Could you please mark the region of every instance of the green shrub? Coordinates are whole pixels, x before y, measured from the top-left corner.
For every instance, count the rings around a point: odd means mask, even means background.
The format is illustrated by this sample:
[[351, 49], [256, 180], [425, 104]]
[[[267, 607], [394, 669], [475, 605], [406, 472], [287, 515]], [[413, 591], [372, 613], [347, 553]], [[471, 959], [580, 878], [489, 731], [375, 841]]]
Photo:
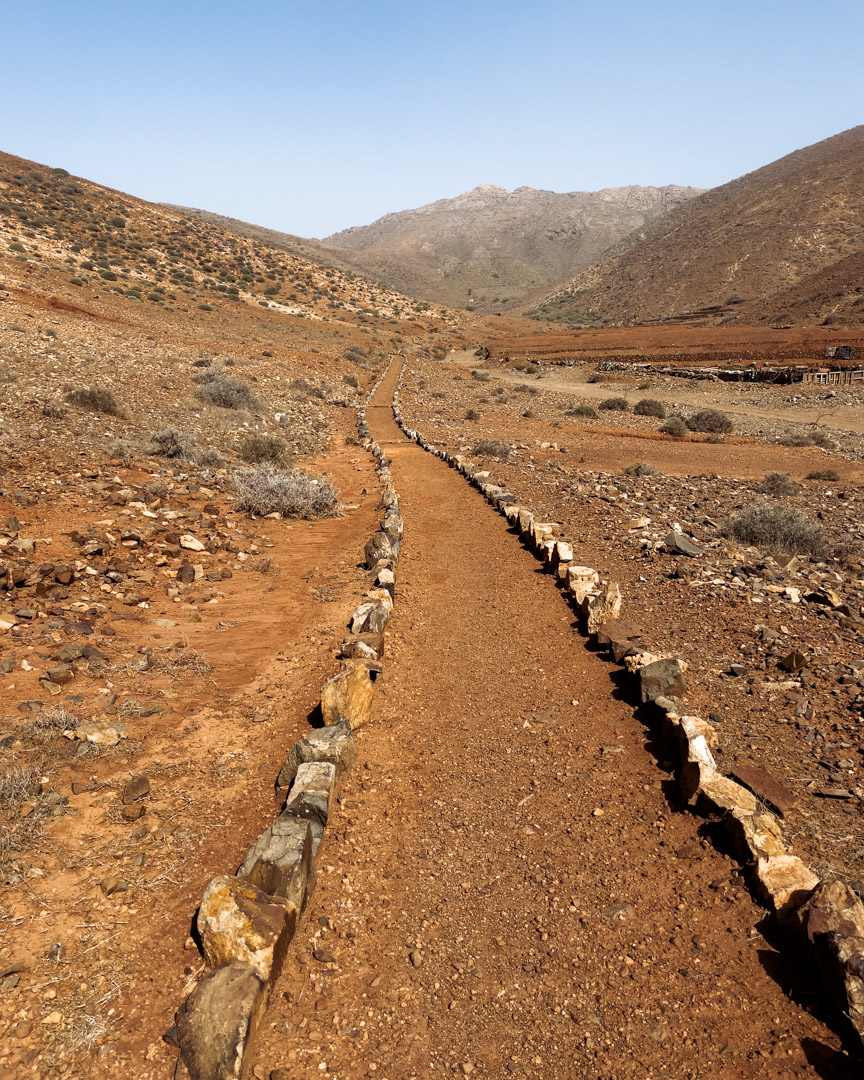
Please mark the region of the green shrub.
[[731, 418], [720, 410], [710, 408], [701, 410], [686, 420], [687, 425], [691, 431], [704, 433], [725, 434], [733, 431], [733, 424]]
[[340, 509], [337, 493], [331, 483], [323, 477], [312, 475], [298, 469], [283, 472], [268, 461], [251, 468], [235, 471], [233, 479], [237, 497], [236, 504], [238, 509], [262, 516], [272, 513], [279, 513], [283, 516], [311, 520], [334, 516]]
[[511, 452], [511, 446], [498, 440], [487, 438], [478, 439], [474, 446], [474, 453], [486, 457], [491, 457], [503, 460], [507, 459]]
[[266, 434], [251, 434], [242, 441], [238, 448], [238, 455], [242, 460], [251, 464], [284, 462], [286, 458], [286, 445], [280, 438]]
[[100, 386], [92, 386], [88, 388], [80, 388], [66, 395], [66, 400], [74, 406], [94, 412], [117, 416], [121, 414], [120, 404], [113, 390], [109, 388]]
[[756, 547], [793, 553], [820, 555], [825, 553], [827, 545], [823, 530], [797, 510], [774, 503], [760, 502], [755, 503], [725, 521], [721, 529], [723, 535]]
[[678, 416], [671, 416], [666, 421], [659, 429], [661, 433], [667, 434], [676, 437], [683, 437], [688, 433], [689, 429], [686, 423]]
[[836, 482], [840, 479], [839, 474], [833, 469], [826, 469], [824, 470], [814, 470], [807, 474], [806, 479], [823, 481]]
[[790, 474], [777, 471], [767, 474], [756, 490], [760, 493], [776, 497], [799, 495], [803, 488], [791, 478]]
[[231, 376], [215, 372], [211, 369], [203, 372], [194, 378], [199, 384], [195, 397], [203, 402], [223, 408], [235, 410], [243, 409], [254, 410], [262, 405], [247, 384]]
[[627, 476], [633, 477], [662, 476], [663, 474], [661, 470], [646, 461], [639, 461], [624, 468], [623, 473]]
[[629, 406], [626, 398], [619, 396], [603, 399], [599, 404], [599, 409], [609, 411], [620, 411], [625, 412], [629, 410]]
[[565, 411], [565, 416], [592, 418], [598, 418], [598, 413], [592, 406], [585, 404], [579, 404]]
[[651, 416], [663, 419], [666, 417], [666, 410], [664, 404], [660, 401], [655, 399], [645, 398], [638, 401], [635, 405], [633, 409], [634, 414], [638, 415]]

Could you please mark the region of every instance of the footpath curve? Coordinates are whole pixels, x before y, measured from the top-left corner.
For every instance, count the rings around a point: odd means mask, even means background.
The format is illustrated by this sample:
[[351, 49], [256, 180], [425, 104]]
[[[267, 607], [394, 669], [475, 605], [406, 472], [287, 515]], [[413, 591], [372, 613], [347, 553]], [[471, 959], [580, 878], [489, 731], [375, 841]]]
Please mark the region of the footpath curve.
[[810, 975], [778, 954], [757, 929], [765, 913], [754, 905], [733, 863], [699, 838], [694, 817], [670, 810], [645, 730], [616, 688], [614, 669], [585, 647], [573, 630], [573, 613], [500, 518], [454, 471], [407, 439], [395, 424], [390, 405], [400, 369], [394, 362], [367, 410], [368, 426], [389, 457], [405, 524], [394, 613], [388, 628], [388, 661], [376, 692], [376, 716], [357, 738], [361, 765], [346, 781], [319, 860], [319, 882], [254, 1054], [255, 1077], [402, 1078], [456, 1074], [482, 1077], [785, 1078], [852, 1075], [838, 1038], [822, 1019]]

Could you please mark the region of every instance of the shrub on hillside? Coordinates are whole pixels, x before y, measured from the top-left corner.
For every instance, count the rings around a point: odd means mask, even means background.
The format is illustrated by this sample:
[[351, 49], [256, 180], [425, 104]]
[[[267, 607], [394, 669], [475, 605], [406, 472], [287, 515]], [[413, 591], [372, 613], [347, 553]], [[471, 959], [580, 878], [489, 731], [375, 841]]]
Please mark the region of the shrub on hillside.
[[600, 410], [615, 411], [620, 411], [625, 412], [629, 410], [629, 406], [625, 397], [617, 396], [604, 399], [599, 403]]
[[468, 408], [465, 414], [465, 419], [471, 421], [475, 421], [480, 418], [479, 414], [476, 410]]
[[664, 404], [658, 400], [649, 398], [645, 398], [638, 401], [635, 405], [633, 409], [634, 414], [638, 415], [651, 416], [663, 419], [667, 416]]
[[659, 429], [660, 432], [666, 434], [676, 437], [683, 437], [688, 433], [689, 429], [686, 423], [678, 416], [670, 416]]
[[806, 479], [834, 482], [839, 481], [840, 477], [836, 470], [832, 469], [826, 469], [824, 470], [814, 470], [807, 474]]
[[251, 468], [235, 471], [233, 479], [237, 497], [236, 508], [261, 516], [277, 512], [283, 516], [311, 520], [334, 516], [340, 509], [337, 493], [332, 484], [323, 477], [310, 474], [298, 469], [283, 471], [267, 461]]
[[251, 464], [259, 464], [263, 462], [277, 463], [286, 459], [286, 445], [280, 438], [265, 434], [252, 434], [243, 439], [238, 448], [238, 456], [244, 461]]
[[93, 386], [86, 388], [80, 388], [71, 392], [66, 395], [67, 402], [80, 408], [109, 415], [117, 416], [121, 414], [120, 403], [112, 389], [101, 386]]
[[472, 370], [472, 378], [478, 381], [484, 382], [488, 382], [491, 377], [490, 372], [486, 370]]
[[760, 502], [755, 503], [725, 521], [721, 529], [723, 535], [756, 547], [793, 553], [820, 555], [825, 553], [827, 545], [822, 529], [797, 510], [774, 503]]
[[152, 433], [151, 438], [150, 452], [156, 455], [173, 459], [191, 459], [194, 453], [194, 439], [191, 435], [184, 433], [173, 427], [169, 427]]
[[343, 376], [343, 383], [354, 388], [359, 387], [359, 382], [356, 376], [351, 374], [347, 374]]
[[598, 418], [598, 414], [592, 406], [585, 404], [579, 404], [567, 410], [564, 415], [574, 417]]
[[632, 477], [651, 477], [663, 475], [661, 470], [646, 461], [639, 461], [624, 468], [624, 475]]
[[486, 457], [491, 457], [506, 460], [509, 456], [511, 452], [511, 446], [498, 440], [487, 438], [477, 440], [474, 446], [474, 452], [479, 455]]
[[194, 395], [203, 402], [223, 408], [235, 410], [244, 409], [253, 410], [260, 407], [260, 403], [247, 384], [231, 376], [206, 370], [195, 378], [200, 383]]
[[691, 431], [712, 434], [724, 434], [732, 432], [733, 426], [731, 418], [720, 410], [709, 408], [701, 410], [686, 420], [687, 425]]
[[808, 434], [811, 444], [830, 451], [834, 451], [838, 449], [837, 443], [830, 437], [828, 433], [824, 431], [814, 430]]
[[803, 489], [798, 483], [791, 478], [790, 474], [776, 471], [766, 475], [757, 489], [758, 493], [769, 495], [774, 497], [793, 496], [800, 494]]

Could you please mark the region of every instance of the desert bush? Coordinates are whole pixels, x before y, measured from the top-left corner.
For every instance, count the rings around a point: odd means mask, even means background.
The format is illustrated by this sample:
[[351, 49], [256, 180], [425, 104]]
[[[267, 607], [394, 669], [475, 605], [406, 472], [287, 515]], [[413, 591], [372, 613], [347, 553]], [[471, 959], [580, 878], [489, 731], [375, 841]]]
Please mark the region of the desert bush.
[[478, 455], [506, 460], [509, 456], [512, 448], [507, 444], [498, 440], [487, 438], [482, 438], [477, 440], [474, 446], [474, 452]]
[[835, 482], [839, 481], [840, 478], [838, 473], [833, 469], [827, 469], [823, 470], [814, 470], [807, 474], [806, 479], [815, 480]]
[[201, 358], [192, 362], [192, 366], [196, 368], [210, 368], [212, 365], [212, 360], [208, 358]]
[[597, 418], [599, 413], [591, 406], [586, 404], [579, 404], [565, 411], [566, 416], [576, 417]]
[[113, 440], [108, 449], [108, 453], [110, 458], [119, 460], [124, 467], [131, 468], [136, 462], [138, 455], [138, 449], [132, 442], [122, 439]]
[[605, 382], [605, 376], [598, 373], [595, 373], [588, 377], [587, 382], [590, 384], [599, 384]]
[[624, 475], [632, 477], [660, 476], [664, 475], [661, 470], [646, 461], [639, 461], [626, 467], [623, 470]]
[[310, 520], [333, 516], [340, 510], [338, 495], [331, 483], [323, 477], [313, 475], [298, 469], [282, 471], [268, 461], [248, 469], [234, 471], [234, 484], [237, 496], [236, 508], [262, 516], [272, 513], [279, 513], [284, 516]]
[[472, 378], [477, 381], [484, 382], [490, 381], [491, 376], [489, 371], [483, 370], [472, 370]]
[[342, 379], [343, 383], [354, 388], [359, 388], [359, 381], [355, 375], [349, 374], [345, 374]]
[[686, 420], [686, 424], [691, 431], [713, 434], [724, 434], [732, 432], [733, 426], [731, 418], [720, 410], [709, 408], [701, 410]]
[[169, 427], [152, 433], [150, 437], [151, 441], [149, 450], [153, 454], [172, 459], [192, 459], [194, 452], [194, 437], [173, 427]]
[[231, 376], [212, 372], [212, 370], [206, 370], [196, 377], [196, 381], [201, 380], [194, 396], [203, 402], [223, 408], [235, 410], [242, 409], [254, 410], [260, 407], [260, 403], [247, 384]]
[[793, 447], [804, 447], [813, 445], [812, 440], [808, 434], [803, 434], [797, 433], [787, 435], [779, 439], [782, 445]]
[[620, 411], [625, 412], [629, 410], [629, 406], [625, 397], [618, 396], [604, 399], [599, 403], [599, 409], [609, 411]]
[[645, 390], [650, 389], [653, 385], [652, 380], [646, 379], [637, 384], [637, 390]]
[[68, 411], [65, 405], [59, 402], [48, 402], [43, 407], [42, 412], [43, 416], [53, 419], [61, 419], [65, 417]]
[[479, 413], [475, 410], [469, 408], [465, 414], [465, 419], [471, 421], [475, 421], [480, 418]]
[[670, 416], [659, 429], [661, 433], [667, 434], [676, 437], [683, 437], [688, 433], [689, 429], [685, 422], [678, 416]]
[[538, 392], [538, 388], [528, 384], [520, 383], [515, 388], [516, 392], [532, 395], [536, 395]]
[[238, 448], [238, 456], [244, 461], [251, 464], [259, 464], [263, 462], [284, 462], [286, 457], [286, 445], [280, 438], [266, 434], [252, 434], [243, 439]]
[[822, 555], [828, 546], [822, 529], [797, 510], [774, 503], [759, 501], [726, 520], [720, 529], [723, 535], [756, 547], [793, 553]]
[[812, 445], [831, 451], [837, 450], [837, 443], [830, 437], [828, 433], [824, 431], [815, 430], [809, 433], [810, 441]]
[[213, 448], [196, 451], [194, 459], [197, 464], [205, 468], [219, 469], [224, 462], [221, 454]]
[[766, 475], [756, 490], [760, 493], [776, 497], [799, 495], [803, 489], [788, 473], [775, 471]]
[[634, 414], [638, 415], [651, 416], [663, 419], [666, 417], [666, 410], [664, 404], [658, 400], [649, 398], [645, 398], [638, 401], [635, 405], [633, 409]]
[[77, 407], [91, 411], [115, 416], [119, 416], [121, 412], [120, 404], [113, 390], [107, 387], [97, 386], [92, 386], [87, 388], [79, 388], [66, 395], [66, 401]]

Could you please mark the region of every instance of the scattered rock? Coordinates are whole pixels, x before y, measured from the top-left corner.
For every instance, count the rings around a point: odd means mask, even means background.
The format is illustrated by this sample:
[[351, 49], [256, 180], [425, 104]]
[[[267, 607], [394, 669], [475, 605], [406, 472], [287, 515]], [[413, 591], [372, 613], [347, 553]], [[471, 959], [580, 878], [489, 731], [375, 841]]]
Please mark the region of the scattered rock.
[[731, 774], [733, 778], [742, 784], [765, 802], [772, 806], [781, 816], [785, 816], [796, 808], [796, 796], [766, 770], [762, 768], [751, 766], [736, 766]]
[[683, 533], [676, 531], [671, 531], [665, 538], [665, 544], [670, 551], [692, 557], [697, 557], [704, 554], [704, 550], [696, 545], [687, 537]]
[[130, 778], [123, 787], [121, 794], [121, 802], [125, 805], [137, 802], [150, 794], [151, 787], [149, 779], [143, 775], [135, 775]]

